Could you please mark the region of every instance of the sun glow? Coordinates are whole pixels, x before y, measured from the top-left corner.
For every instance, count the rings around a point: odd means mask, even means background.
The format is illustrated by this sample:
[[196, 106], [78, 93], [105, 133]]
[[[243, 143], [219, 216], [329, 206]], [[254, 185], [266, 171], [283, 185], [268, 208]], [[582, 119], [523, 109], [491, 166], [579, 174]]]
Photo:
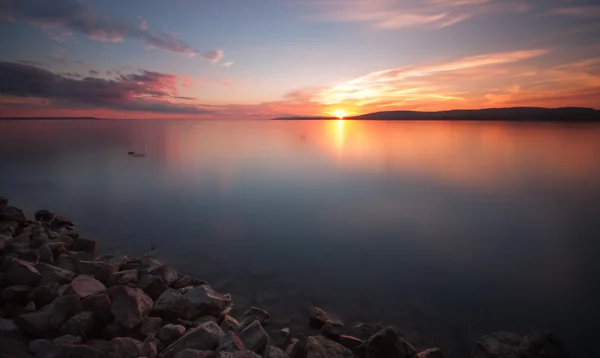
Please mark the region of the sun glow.
[[346, 111], [342, 110], [343, 109], [338, 109], [333, 112], [334, 116], [340, 119], [342, 119], [347, 115]]

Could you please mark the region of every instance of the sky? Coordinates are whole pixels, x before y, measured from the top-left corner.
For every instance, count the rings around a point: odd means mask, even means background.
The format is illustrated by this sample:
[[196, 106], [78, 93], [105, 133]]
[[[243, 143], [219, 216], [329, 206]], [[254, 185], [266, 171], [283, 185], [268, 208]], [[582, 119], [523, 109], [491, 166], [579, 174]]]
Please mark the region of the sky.
[[596, 0], [170, 0], [0, 0], [0, 117], [27, 116], [90, 116], [110, 118], [265, 118], [293, 115], [331, 115], [342, 111], [349, 115], [391, 110], [413, 110], [426, 111], [523, 106], [563, 107], [572, 106], [600, 108], [600, 3]]

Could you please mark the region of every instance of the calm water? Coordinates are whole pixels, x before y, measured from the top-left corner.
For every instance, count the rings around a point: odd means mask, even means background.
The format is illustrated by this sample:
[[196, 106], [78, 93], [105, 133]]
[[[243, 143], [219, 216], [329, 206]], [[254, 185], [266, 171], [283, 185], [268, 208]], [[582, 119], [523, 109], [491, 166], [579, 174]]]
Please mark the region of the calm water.
[[[478, 335], [500, 329], [522, 333], [535, 329], [551, 329], [558, 333], [575, 357], [600, 356], [596, 342], [600, 328], [600, 260], [600, 129], [599, 125], [511, 124], [502, 123], [317, 121], [313, 122], [67, 121], [0, 122], [0, 193], [32, 215], [36, 209], [48, 208], [76, 220], [81, 232], [98, 240], [104, 253], [144, 254], [155, 245], [153, 255], [179, 269], [205, 278], [221, 290], [233, 293], [240, 310], [251, 304], [267, 308], [274, 315], [273, 330], [286, 325], [306, 333], [306, 307], [317, 303], [348, 323], [372, 320], [395, 324], [419, 347], [438, 345], [455, 357], [466, 356]], [[129, 150], [146, 153], [144, 158], [128, 157]]]

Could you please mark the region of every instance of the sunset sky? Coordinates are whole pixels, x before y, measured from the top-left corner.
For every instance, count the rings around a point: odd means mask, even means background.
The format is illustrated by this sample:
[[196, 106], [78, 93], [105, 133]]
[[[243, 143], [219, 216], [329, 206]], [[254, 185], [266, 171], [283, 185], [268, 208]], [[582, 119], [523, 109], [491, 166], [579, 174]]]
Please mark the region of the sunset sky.
[[341, 110], [353, 114], [396, 109], [421, 110], [472, 109], [491, 107], [530, 106], [560, 107], [577, 106], [600, 108], [600, 3], [595, 0], [259, 0], [51, 0], [0, 0], [0, 116], [91, 116], [117, 118], [268, 118], [285, 115], [329, 115]]

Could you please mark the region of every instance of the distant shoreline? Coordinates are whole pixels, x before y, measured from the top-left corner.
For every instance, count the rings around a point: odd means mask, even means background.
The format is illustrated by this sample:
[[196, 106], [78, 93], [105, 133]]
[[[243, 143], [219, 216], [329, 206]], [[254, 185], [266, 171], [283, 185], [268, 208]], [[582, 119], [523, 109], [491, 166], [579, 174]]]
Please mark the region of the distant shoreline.
[[103, 118], [91, 117], [0, 117], [0, 120], [104, 120]]

